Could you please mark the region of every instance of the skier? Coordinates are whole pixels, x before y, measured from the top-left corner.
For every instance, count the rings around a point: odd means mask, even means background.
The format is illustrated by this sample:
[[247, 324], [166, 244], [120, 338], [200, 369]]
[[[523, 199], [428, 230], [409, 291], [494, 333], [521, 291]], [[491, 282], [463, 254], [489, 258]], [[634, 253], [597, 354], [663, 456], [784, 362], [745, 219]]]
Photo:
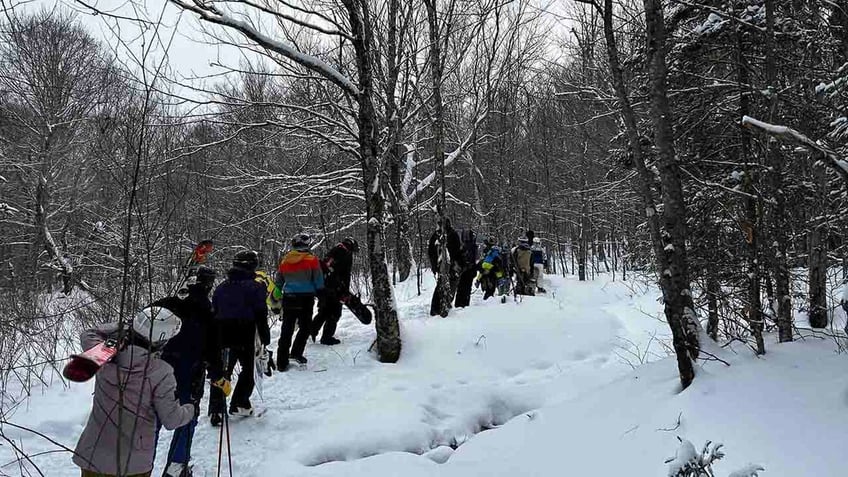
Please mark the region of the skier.
[[461, 239], [462, 267], [459, 274], [457, 285], [457, 290], [454, 304], [457, 308], [470, 306], [471, 287], [477, 272], [476, 268], [478, 257], [478, 246], [476, 233], [470, 229], [465, 229], [461, 235]]
[[533, 278], [537, 291], [541, 293], [546, 293], [546, 290], [543, 286], [543, 282], [547, 258], [546, 253], [541, 244], [541, 241], [539, 237], [534, 237], [531, 249], [533, 268]]
[[240, 416], [249, 416], [253, 414], [250, 398], [255, 386], [254, 374], [255, 356], [255, 336], [258, 332], [262, 346], [267, 346], [270, 342], [270, 333], [267, 316], [266, 291], [265, 287], [254, 279], [259, 262], [258, 254], [253, 251], [243, 251], [236, 254], [226, 280], [217, 287], [213, 295], [214, 322], [217, 329], [217, 344], [211, 352], [212, 361], [209, 372], [213, 385], [210, 392], [209, 411], [211, 425], [216, 426], [221, 424], [234, 368], [237, 361], [242, 367], [230, 402], [229, 413]]
[[516, 278], [516, 294], [525, 295], [534, 295], [532, 256], [531, 248], [527, 237], [521, 237], [518, 241], [518, 245], [512, 249], [511, 253], [512, 259], [511, 261]]
[[[210, 345], [215, 339], [214, 335], [212, 306], [209, 298], [216, 276], [215, 270], [201, 265], [196, 271], [195, 282], [187, 286], [187, 294], [186, 298], [170, 297], [156, 301], [151, 305], [165, 308], [173, 312], [181, 321], [180, 332], [163, 347], [161, 358], [173, 368], [176, 381], [176, 394], [181, 404], [198, 404], [203, 396], [206, 371], [206, 365], [210, 360], [209, 353]], [[189, 467], [191, 444], [197, 423], [196, 417], [187, 424], [177, 429], [172, 436], [164, 477], [190, 477], [191, 472]]]
[[150, 306], [137, 313], [129, 329], [122, 329], [118, 323], [111, 323], [83, 332], [80, 338], [82, 349], [88, 350], [108, 340], [125, 338], [125, 344], [112, 360], [103, 365], [96, 375], [92, 411], [75, 449], [73, 461], [81, 470], [81, 477], [150, 476], [153, 469], [157, 426], [160, 424], [171, 430], [185, 425], [198, 415], [197, 404], [180, 404], [176, 396], [177, 386], [172, 367], [158, 357], [158, 352], [180, 329], [180, 321], [175, 314], [165, 308]]
[[[305, 346], [312, 329], [311, 321], [315, 297], [323, 292], [324, 280], [319, 259], [309, 251], [313, 239], [306, 233], [299, 233], [291, 241], [292, 250], [287, 253], [279, 264], [276, 280], [277, 289], [282, 292], [282, 309], [283, 323], [277, 351], [277, 368], [281, 373], [288, 370], [290, 356], [300, 364], [306, 364], [307, 360], [304, 355]], [[299, 328], [297, 335], [291, 343], [296, 324]]]
[[480, 263], [478, 267], [479, 272], [476, 279], [477, 285], [481, 286], [484, 292], [484, 300], [486, 300], [494, 295], [505, 275], [501, 257], [501, 249], [496, 244], [489, 247], [484, 258]]
[[[450, 304], [457, 289], [460, 270], [464, 269], [464, 261], [459, 234], [454, 230], [449, 219], [444, 218], [444, 231], [446, 231], [446, 244], [449, 262], [449, 277], [443, 277], [448, 279], [450, 290], [450, 298], [446, 301]], [[430, 261], [431, 269], [435, 275], [439, 276], [441, 263], [440, 256], [440, 249], [442, 238], [443, 228], [440, 224], [430, 237], [428, 244], [428, 257]], [[432, 317], [440, 314], [441, 289], [437, 285], [432, 296], [430, 313]]]
[[323, 326], [323, 333], [319, 343], [330, 346], [341, 343], [334, 335], [342, 310], [342, 304], [350, 300], [350, 284], [353, 260], [353, 254], [357, 253], [359, 249], [357, 241], [353, 237], [348, 237], [330, 250], [321, 263], [324, 276], [324, 293], [320, 295], [318, 302], [318, 311], [312, 324], [311, 336], [313, 343]]

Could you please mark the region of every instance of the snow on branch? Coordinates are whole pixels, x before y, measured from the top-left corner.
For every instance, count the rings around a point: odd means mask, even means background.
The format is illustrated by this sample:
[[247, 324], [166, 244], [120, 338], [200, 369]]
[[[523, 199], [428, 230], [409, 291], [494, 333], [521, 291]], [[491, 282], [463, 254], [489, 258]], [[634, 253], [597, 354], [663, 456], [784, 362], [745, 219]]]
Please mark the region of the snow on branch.
[[777, 125], [764, 122], [748, 116], [743, 116], [741, 124], [745, 127], [763, 132], [771, 136], [778, 138], [782, 138], [801, 145], [813, 151], [817, 152], [824, 158], [826, 163], [839, 174], [848, 186], [848, 162], [832, 149], [787, 126]]
[[356, 96], [360, 94], [358, 87], [348, 78], [337, 70], [319, 58], [302, 52], [287, 44], [274, 39], [264, 34], [246, 22], [234, 18], [223, 12], [213, 5], [199, 2], [190, 2], [186, 0], [169, 0], [181, 9], [198, 14], [202, 20], [233, 29], [265, 48], [275, 52], [323, 76], [349, 94]]

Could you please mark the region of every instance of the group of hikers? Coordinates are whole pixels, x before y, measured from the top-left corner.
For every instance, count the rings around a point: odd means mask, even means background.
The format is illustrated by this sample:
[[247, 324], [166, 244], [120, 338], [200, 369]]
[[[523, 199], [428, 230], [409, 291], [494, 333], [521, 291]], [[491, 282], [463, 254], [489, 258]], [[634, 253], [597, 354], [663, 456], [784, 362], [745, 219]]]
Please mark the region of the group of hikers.
[[[370, 323], [371, 313], [350, 290], [353, 260], [360, 247], [352, 236], [337, 243], [322, 260], [312, 253], [313, 239], [307, 232], [292, 237], [289, 250], [279, 262], [273, 278], [260, 269], [259, 253], [247, 250], [236, 253], [224, 280], [216, 286], [217, 272], [204, 265], [193, 267], [188, 284], [175, 296], [160, 298], [141, 310], [129, 324], [113, 323], [83, 332], [80, 342], [84, 351], [96, 349], [98, 345], [120, 341], [117, 353], [97, 370], [92, 411], [76, 447], [72, 461], [81, 469], [82, 477], [151, 477], [160, 428], [174, 429], [163, 477], [191, 477], [191, 445], [207, 380], [210, 384], [208, 411], [211, 426], [227, 426], [228, 415], [247, 417], [255, 413], [250, 399], [258, 378], [289, 370], [290, 362], [306, 365], [305, 351], [309, 338], [329, 347], [340, 342], [334, 335], [345, 304], [362, 323]], [[548, 260], [538, 238], [529, 230], [512, 249], [487, 236], [479, 246], [474, 231], [457, 232], [446, 218], [430, 238], [428, 252], [434, 274], [442, 273], [440, 266], [445, 258], [453, 306], [469, 306], [473, 284], [482, 289], [485, 300], [497, 294], [531, 295], [545, 292], [542, 281]], [[283, 322], [275, 356], [270, 350], [272, 314], [280, 314]], [[442, 293], [436, 286], [430, 312], [437, 315]], [[234, 389], [231, 384], [236, 364], [241, 365]], [[319, 308], [313, 318], [313, 309], [317, 298]], [[447, 253], [441, 253], [443, 239]]]
[[[432, 272], [438, 277], [443, 273], [441, 265], [446, 264], [447, 277], [439, 277], [449, 285], [450, 297], [444, 300], [446, 304], [459, 308], [469, 306], [473, 285], [482, 289], [484, 301], [497, 294], [505, 301], [507, 295], [533, 295], [546, 292], [544, 285], [544, 276], [549, 266], [548, 257], [539, 237], [530, 229], [511, 247], [493, 237], [486, 236], [479, 245], [476, 233], [470, 229], [458, 231], [453, 227], [449, 219], [445, 218], [436, 228], [428, 241], [428, 256]], [[444, 314], [442, 287], [436, 286], [431, 301], [430, 316]]]
[[[81, 337], [82, 349], [89, 350], [101, 343], [121, 337], [120, 351], [97, 372], [92, 412], [75, 449], [73, 461], [81, 469], [83, 477], [123, 476], [146, 477], [151, 476], [160, 426], [174, 431], [163, 477], [189, 477], [191, 445], [207, 378], [211, 382], [208, 409], [211, 426], [226, 424], [227, 396], [230, 416], [251, 416], [254, 412], [250, 399], [255, 387], [255, 374], [271, 375], [273, 371], [286, 372], [291, 361], [306, 365], [305, 349], [309, 338], [332, 347], [340, 342], [334, 335], [344, 305], [359, 299], [350, 292], [352, 264], [359, 247], [355, 239], [348, 237], [333, 247], [322, 260], [312, 253], [312, 236], [300, 232], [290, 242], [291, 249], [280, 259], [274, 279], [259, 269], [260, 257], [255, 251], [242, 251], [235, 254], [225, 280], [215, 287], [216, 270], [202, 265], [193, 270], [190, 283], [177, 295], [156, 300], [139, 312], [125, 330], [116, 322], [85, 331]], [[267, 348], [271, 343], [269, 311], [282, 316], [282, 327], [275, 358]], [[236, 363], [241, 367], [233, 390], [231, 383]], [[316, 297], [318, 302], [318, 313], [312, 318]]]

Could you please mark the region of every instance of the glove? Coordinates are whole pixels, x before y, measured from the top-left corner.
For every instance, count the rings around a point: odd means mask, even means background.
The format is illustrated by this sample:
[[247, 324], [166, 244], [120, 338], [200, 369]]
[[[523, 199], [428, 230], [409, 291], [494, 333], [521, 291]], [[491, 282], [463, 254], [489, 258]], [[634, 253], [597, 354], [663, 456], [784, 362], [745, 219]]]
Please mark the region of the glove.
[[475, 279], [474, 283], [474, 287], [477, 288], [481, 287], [480, 286], [480, 282], [479, 279]]
[[232, 391], [232, 386], [230, 381], [225, 378], [221, 378], [211, 384], [220, 389], [224, 393], [225, 397], [229, 397]]

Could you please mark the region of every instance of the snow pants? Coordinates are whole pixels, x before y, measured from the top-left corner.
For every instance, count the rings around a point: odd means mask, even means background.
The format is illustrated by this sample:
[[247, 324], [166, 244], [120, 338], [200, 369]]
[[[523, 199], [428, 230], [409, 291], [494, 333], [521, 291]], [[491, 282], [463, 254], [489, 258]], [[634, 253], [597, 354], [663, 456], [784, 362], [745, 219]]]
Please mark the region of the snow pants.
[[454, 306], [458, 308], [461, 307], [466, 307], [470, 305], [470, 299], [472, 291], [473, 282], [476, 275], [476, 267], [472, 266], [467, 268], [459, 275]]
[[544, 277], [545, 273], [543, 264], [534, 264], [534, 270], [533, 275], [536, 289], [545, 289], [544, 282]]
[[[224, 375], [230, 381], [237, 361], [241, 367], [232, 396], [230, 403], [230, 408], [236, 407], [251, 408], [250, 399], [255, 386], [254, 368], [255, 356], [254, 344], [252, 339], [249, 344], [229, 348], [228, 358]], [[209, 413], [226, 413], [226, 399], [221, 389], [211, 385], [209, 404]]]
[[[195, 359], [181, 359], [172, 364], [177, 385], [176, 393], [181, 405], [194, 402], [200, 403], [203, 393], [203, 383], [206, 372]], [[174, 462], [188, 464], [190, 460], [191, 450], [191, 444], [197, 423], [197, 416], [186, 425], [175, 430], [173, 434], [168, 455], [168, 463]]]
[[[315, 297], [310, 294], [299, 295], [295, 294], [283, 295], [282, 304], [282, 328], [278, 346], [277, 363], [288, 364], [289, 356], [303, 356], [307, 341], [312, 329], [312, 319]], [[296, 324], [298, 328], [297, 334], [292, 341]]]
[[323, 332], [321, 340], [326, 340], [334, 337], [338, 322], [342, 313], [342, 307], [341, 296], [335, 292], [327, 292], [319, 298], [318, 305], [318, 311], [313, 320], [311, 329], [312, 336], [317, 336], [323, 326]]

